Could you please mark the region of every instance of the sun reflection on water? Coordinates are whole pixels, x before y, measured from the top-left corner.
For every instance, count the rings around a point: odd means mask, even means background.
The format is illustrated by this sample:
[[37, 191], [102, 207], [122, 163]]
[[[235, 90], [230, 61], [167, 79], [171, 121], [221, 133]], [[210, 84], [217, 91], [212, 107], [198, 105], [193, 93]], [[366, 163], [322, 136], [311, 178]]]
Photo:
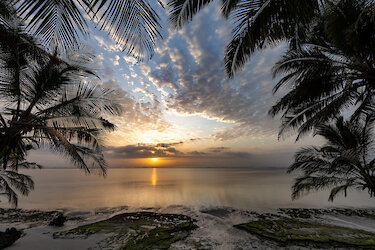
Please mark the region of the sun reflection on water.
[[156, 168], [153, 168], [153, 170], [151, 180], [152, 186], [156, 186], [157, 182], [157, 173]]

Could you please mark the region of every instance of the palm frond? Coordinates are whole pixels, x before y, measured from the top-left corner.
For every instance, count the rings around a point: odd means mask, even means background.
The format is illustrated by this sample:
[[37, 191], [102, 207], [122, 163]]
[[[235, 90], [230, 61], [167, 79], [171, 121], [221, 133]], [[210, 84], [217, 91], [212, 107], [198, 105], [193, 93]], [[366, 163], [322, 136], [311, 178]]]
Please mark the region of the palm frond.
[[[168, 6], [170, 10], [169, 17], [170, 22], [174, 27], [181, 28], [183, 25], [192, 20], [193, 17], [205, 6], [211, 2], [213, 2], [213, 0], [171, 0], [168, 2]], [[228, 9], [230, 8], [231, 4], [227, 3]], [[226, 1], [226, 2], [230, 2], [231, 1]]]
[[222, 8], [221, 6], [222, 13], [225, 18], [228, 18], [233, 11], [237, 8], [241, 8], [240, 7], [239, 3], [243, 0], [222, 0]]
[[100, 86], [86, 83], [73, 84], [71, 81], [69, 85], [60, 87], [59, 98], [54, 102], [50, 100], [37, 107], [39, 111], [36, 112], [36, 116], [48, 118], [52, 115], [55, 119], [57, 115], [64, 117], [67, 116], [75, 116], [78, 118], [85, 116], [95, 118], [99, 118], [98, 115], [102, 116], [106, 114], [113, 115], [120, 115], [123, 109], [122, 105], [120, 104], [118, 94], [115, 89], [104, 88]]
[[23, 195], [28, 195], [30, 191], [34, 189], [34, 183], [30, 176], [18, 173], [19, 172], [9, 171], [3, 171], [1, 172], [0, 173], [0, 188], [1, 192], [0, 195], [4, 195], [7, 196], [9, 203], [14, 204], [12, 205], [17, 206], [18, 200], [18, 196], [16, 192], [17, 191], [21, 193]]
[[298, 48], [290, 48], [275, 65], [273, 69], [274, 76], [282, 76], [274, 89], [274, 94], [282, 88], [289, 88], [289, 92], [276, 103], [270, 110], [271, 115], [282, 113], [282, 123], [279, 136], [282, 136], [285, 132], [297, 129], [299, 134], [297, 139], [323, 123], [330, 121], [338, 115], [352, 107], [355, 107], [351, 121], [359, 121], [363, 117], [373, 113], [374, 92], [371, 86], [374, 78], [373, 54], [370, 48], [374, 45], [372, 40], [364, 37], [375, 33], [375, 24], [369, 20], [368, 8], [375, 5], [369, 1], [348, 1], [329, 2], [311, 25], [311, 31]]
[[90, 171], [89, 167], [87, 165], [82, 157], [78, 152], [76, 146], [72, 144], [66, 139], [62, 133], [55, 129], [50, 127], [46, 126], [42, 128], [44, 133], [48, 136], [50, 141], [53, 142], [55, 149], [63, 152], [68, 156], [69, 156], [73, 164], [89, 173]]
[[81, 0], [81, 4], [84, 6], [87, 13], [94, 22], [98, 23], [100, 29], [107, 31], [113, 40], [117, 42], [121, 46], [123, 50], [130, 54], [137, 56], [138, 59], [149, 59], [153, 55], [154, 47], [158, 39], [162, 38], [161, 31], [160, 17], [148, 1], [142, 0], [120, 0], [116, 1], [98, 0]]
[[345, 179], [329, 176], [302, 176], [304, 177], [296, 178], [296, 179], [294, 184], [292, 188], [292, 199], [297, 199], [304, 195], [305, 194], [314, 191], [324, 190], [324, 189], [339, 185], [345, 182]]
[[15, 7], [17, 12], [25, 21], [29, 30], [41, 39], [46, 46], [53, 49], [57, 46], [65, 50], [78, 47], [80, 43], [80, 38], [86, 35], [88, 30], [86, 21], [75, 1], [71, 0], [46, 0], [42, 1], [36, 0], [12, 0], [11, 2]]
[[[259, 0], [255, 1], [240, 1], [236, 6], [231, 13], [236, 26], [233, 32], [233, 38], [227, 46], [224, 59], [225, 67], [228, 76], [231, 77], [247, 62], [255, 51], [264, 49], [278, 44], [283, 40], [289, 40], [296, 36], [296, 30], [300, 31], [306, 29], [319, 8], [318, 1], [304, 0], [283, 0], [279, 1], [271, 0]], [[299, 34], [301, 37], [305, 34]]]
[[[288, 172], [300, 171], [301, 177], [296, 178], [293, 187], [292, 199], [296, 199], [312, 191], [317, 191], [330, 188], [331, 192], [329, 197], [329, 201], [333, 201], [338, 194], [343, 192], [346, 196], [348, 189], [352, 188], [363, 189], [367, 189], [371, 196], [375, 194], [375, 172], [369, 170], [373, 169], [374, 160], [369, 152], [372, 141], [366, 140], [371, 134], [371, 129], [368, 128], [366, 120], [370, 122], [374, 118], [368, 118], [363, 122], [356, 124], [345, 121], [342, 117], [338, 117], [335, 124], [323, 124], [317, 127], [315, 131], [315, 135], [321, 135], [326, 141], [325, 145], [318, 147], [312, 147], [304, 148], [296, 153], [293, 164], [289, 167]], [[375, 116], [372, 113], [371, 117]]]
[[14, 11], [11, 7], [10, 4], [6, 1], [0, 1], [0, 20], [1, 18], [5, 18], [7, 19], [11, 17], [12, 15], [13, 13], [14, 15]]
[[347, 194], [347, 190], [353, 186], [354, 186], [355, 179], [349, 179], [351, 180], [347, 180], [344, 185], [337, 186], [332, 189], [329, 196], [329, 201], [333, 201], [337, 196], [338, 194], [343, 192], [346, 198]]
[[76, 146], [76, 150], [82, 155], [85, 160], [87, 160], [90, 167], [90, 169], [99, 170], [102, 175], [105, 176], [107, 172], [107, 164], [104, 158], [104, 155], [99, 151], [95, 149], [90, 148], [81, 146]]

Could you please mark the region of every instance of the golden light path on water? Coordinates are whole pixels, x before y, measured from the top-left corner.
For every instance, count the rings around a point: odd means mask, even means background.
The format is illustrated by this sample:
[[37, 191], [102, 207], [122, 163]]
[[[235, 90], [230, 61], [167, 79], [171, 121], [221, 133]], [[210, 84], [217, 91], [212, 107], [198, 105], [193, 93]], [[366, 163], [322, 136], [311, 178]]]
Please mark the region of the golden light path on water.
[[157, 170], [158, 169], [154, 168], [153, 169], [151, 180], [152, 186], [156, 186], [157, 182]]

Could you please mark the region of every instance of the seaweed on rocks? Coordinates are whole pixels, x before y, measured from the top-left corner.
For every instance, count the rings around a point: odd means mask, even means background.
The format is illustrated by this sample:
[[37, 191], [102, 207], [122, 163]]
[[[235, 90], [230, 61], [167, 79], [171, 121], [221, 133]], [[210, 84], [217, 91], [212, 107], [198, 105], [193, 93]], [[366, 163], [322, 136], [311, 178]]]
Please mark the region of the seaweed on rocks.
[[188, 216], [177, 214], [165, 214], [150, 212], [137, 212], [133, 213], [124, 213], [116, 215], [108, 219], [85, 225], [83, 225], [67, 231], [53, 233], [55, 238], [69, 238], [82, 237], [86, 238], [98, 233], [104, 233], [110, 235], [107, 239], [107, 245], [122, 249], [168, 249], [172, 243], [176, 242], [185, 238], [189, 235], [191, 231], [197, 228], [193, 219]]
[[273, 240], [283, 245], [307, 245], [311, 244], [316, 245], [343, 246], [367, 248], [375, 248], [375, 234], [367, 231], [339, 226], [323, 224], [309, 220], [293, 219], [281, 216], [273, 219], [259, 218], [256, 220], [233, 226], [239, 229]]

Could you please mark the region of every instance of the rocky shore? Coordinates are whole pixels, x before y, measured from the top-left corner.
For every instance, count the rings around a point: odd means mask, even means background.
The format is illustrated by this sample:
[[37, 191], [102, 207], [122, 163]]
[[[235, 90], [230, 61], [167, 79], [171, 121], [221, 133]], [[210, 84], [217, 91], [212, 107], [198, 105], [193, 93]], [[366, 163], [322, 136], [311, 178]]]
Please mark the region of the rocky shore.
[[[367, 209], [304, 209], [300, 208], [284, 209], [278, 209], [271, 213], [260, 213], [229, 208], [196, 208], [180, 206], [173, 206], [165, 208], [131, 208], [127, 207], [98, 209], [94, 211], [72, 211], [68, 210], [56, 211], [23, 210], [19, 209], [0, 209], [0, 245], [5, 247], [13, 243], [8, 249], [29, 249], [33, 246], [42, 250], [44, 245], [54, 249], [199, 249], [281, 249], [308, 249], [333, 247], [342, 249], [363, 248], [375, 248], [375, 210]], [[20, 234], [15, 238], [9, 236], [11, 231]]]

